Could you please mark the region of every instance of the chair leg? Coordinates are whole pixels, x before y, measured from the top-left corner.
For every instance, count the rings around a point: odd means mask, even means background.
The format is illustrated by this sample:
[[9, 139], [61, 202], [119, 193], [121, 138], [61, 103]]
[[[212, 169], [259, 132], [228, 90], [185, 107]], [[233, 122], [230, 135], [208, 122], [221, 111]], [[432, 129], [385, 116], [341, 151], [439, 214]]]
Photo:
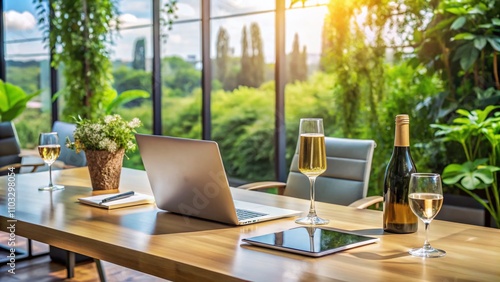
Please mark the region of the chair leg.
[[66, 252], [67, 258], [67, 262], [66, 266], [67, 274], [67, 278], [72, 278], [74, 277], [75, 259], [75, 253], [70, 251], [68, 251]]
[[97, 259], [94, 259], [97, 269], [99, 277], [101, 282], [106, 282], [106, 279], [104, 269], [102, 265], [102, 264], [101, 260]]

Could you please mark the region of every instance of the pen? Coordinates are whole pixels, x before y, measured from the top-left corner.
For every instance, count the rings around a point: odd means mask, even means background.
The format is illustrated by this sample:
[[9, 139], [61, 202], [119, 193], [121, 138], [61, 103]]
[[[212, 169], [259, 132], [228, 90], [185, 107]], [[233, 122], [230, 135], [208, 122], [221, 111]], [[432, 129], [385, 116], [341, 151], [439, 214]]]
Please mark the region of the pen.
[[130, 191], [128, 192], [124, 192], [126, 193], [119, 194], [102, 199], [99, 204], [102, 204], [108, 202], [117, 200], [126, 198], [134, 195], [134, 191]]

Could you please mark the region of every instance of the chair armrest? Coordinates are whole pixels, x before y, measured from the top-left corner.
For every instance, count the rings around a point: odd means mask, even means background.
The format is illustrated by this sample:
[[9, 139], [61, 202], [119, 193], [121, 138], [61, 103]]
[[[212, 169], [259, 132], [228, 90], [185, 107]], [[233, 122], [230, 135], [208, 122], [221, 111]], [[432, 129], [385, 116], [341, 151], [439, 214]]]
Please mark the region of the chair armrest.
[[286, 186], [286, 183], [273, 181], [264, 181], [262, 182], [257, 182], [245, 184], [237, 187], [235, 187], [239, 189], [250, 190], [259, 190], [273, 188], [278, 188], [278, 193], [279, 195], [283, 195], [284, 190]]
[[0, 167], [0, 171], [6, 171], [11, 168], [19, 168], [23, 166], [22, 164], [18, 163], [13, 163], [15, 164], [11, 164]]
[[369, 196], [371, 197], [366, 197], [361, 199], [354, 202], [349, 205], [350, 207], [354, 207], [360, 209], [364, 209], [370, 206], [375, 204], [377, 208], [379, 205], [379, 203], [383, 202], [383, 197], [379, 196]]

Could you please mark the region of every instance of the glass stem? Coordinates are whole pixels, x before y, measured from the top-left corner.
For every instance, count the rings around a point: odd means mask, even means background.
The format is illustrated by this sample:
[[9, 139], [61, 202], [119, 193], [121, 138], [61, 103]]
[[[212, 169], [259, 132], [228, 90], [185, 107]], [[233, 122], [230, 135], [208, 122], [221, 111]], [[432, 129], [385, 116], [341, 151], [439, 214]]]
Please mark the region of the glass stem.
[[426, 250], [431, 249], [431, 246], [428, 240], [428, 231], [430, 223], [431, 222], [426, 222], [424, 223], [425, 229], [425, 240], [423, 248], [424, 249]]
[[308, 177], [310, 182], [310, 204], [309, 217], [316, 216], [315, 205], [315, 183], [316, 177]]
[[50, 164], [49, 166], [49, 185], [47, 186], [51, 187], [53, 186], [52, 181], [51, 166]]

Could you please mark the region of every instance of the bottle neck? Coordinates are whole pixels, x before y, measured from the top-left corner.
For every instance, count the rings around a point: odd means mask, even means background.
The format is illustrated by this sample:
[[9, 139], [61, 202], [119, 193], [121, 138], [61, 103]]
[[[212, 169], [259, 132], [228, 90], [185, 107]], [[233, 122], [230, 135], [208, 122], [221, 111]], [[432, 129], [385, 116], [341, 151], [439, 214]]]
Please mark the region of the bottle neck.
[[408, 147], [410, 146], [409, 133], [409, 123], [404, 123], [402, 124], [396, 124], [395, 133], [394, 146], [397, 147]]

